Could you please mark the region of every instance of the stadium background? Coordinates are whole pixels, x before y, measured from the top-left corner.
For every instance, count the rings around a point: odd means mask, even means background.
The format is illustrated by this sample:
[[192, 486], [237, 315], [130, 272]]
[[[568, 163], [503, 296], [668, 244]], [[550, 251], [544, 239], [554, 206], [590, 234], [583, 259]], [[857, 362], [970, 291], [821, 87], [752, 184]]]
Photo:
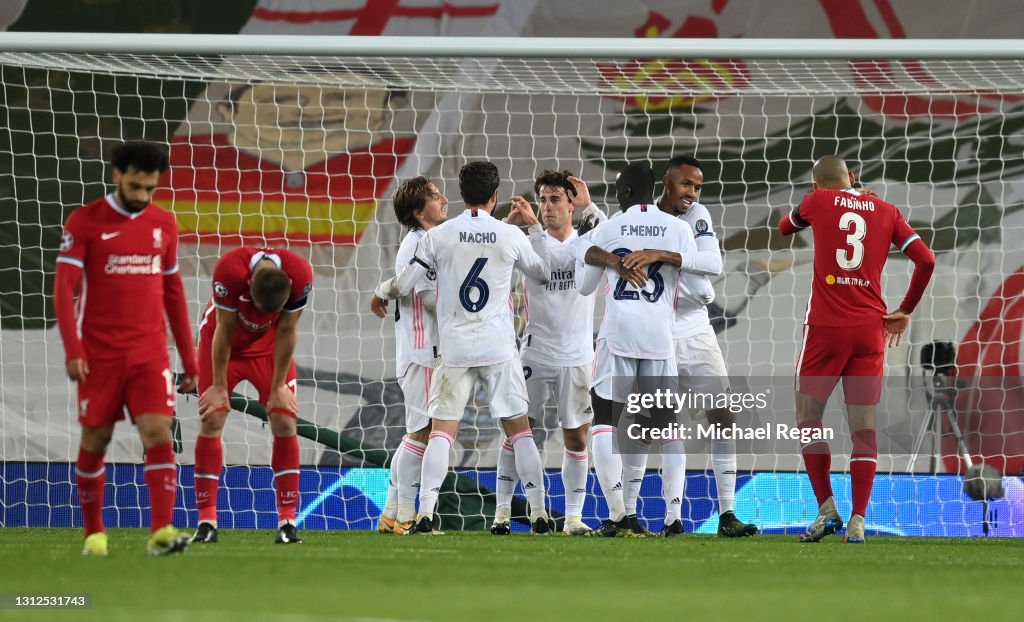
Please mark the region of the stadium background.
[[[586, 100], [587, 111], [560, 111], [558, 98], [517, 102], [531, 114], [518, 115], [489, 104], [488, 96], [427, 98], [415, 93], [399, 103], [390, 135], [371, 139], [371, 146], [390, 140], [397, 158], [345, 192], [352, 226], [344, 230], [293, 229], [281, 218], [280, 231], [261, 232], [308, 248], [320, 270], [296, 359], [302, 369], [301, 409], [306, 418], [370, 447], [395, 446], [402, 415], [393, 370], [391, 329], [368, 314], [364, 294], [390, 269], [401, 233], [385, 200], [392, 179], [425, 172], [443, 180], [455, 199], [454, 173], [465, 159], [491, 158], [509, 173], [502, 195], [529, 190], [535, 170], [553, 166], [581, 171], [601, 203], [620, 162], [641, 154], [658, 163], [682, 148], [708, 163], [703, 200], [715, 215], [725, 250], [726, 274], [715, 283], [723, 316], [716, 326], [731, 373], [746, 376], [790, 375], [811, 274], [807, 244], [779, 240], [770, 227], [807, 190], [812, 159], [828, 151], [843, 153], [868, 184], [901, 208], [938, 254], [936, 277], [912, 326], [911, 344], [888, 354], [888, 375], [920, 375], [916, 347], [933, 340], [951, 340], [961, 345], [961, 366], [986, 375], [1021, 377], [1021, 299], [1024, 294], [1024, 163], [1013, 137], [1024, 127], [1024, 98], [973, 95], [939, 100], [813, 96], [755, 102], [772, 108], [762, 125], [743, 123], [750, 100]], [[236, 84], [213, 84], [170, 98], [157, 98], [122, 118], [93, 114], [97, 127], [69, 132], [64, 129], [82, 102], [70, 96], [68, 73], [3, 70], [9, 130], [0, 134], [0, 205], [17, 219], [2, 229], [2, 447], [4, 498], [3, 525], [73, 525], [69, 461], [78, 439], [60, 343], [48, 304], [49, 280], [68, 196], [98, 197], [106, 147], [144, 128], [148, 137], [185, 147], [222, 131], [219, 105]], [[448, 3], [339, 1], [218, 3], [164, 2], [158, 11], [115, 0], [64, 5], [31, 0], [6, 4], [0, 17], [10, 30], [113, 30], [139, 32], [533, 36], [720, 37], [991, 37], [1018, 37], [1024, 11], [1016, 2], [956, 3], [939, 13], [920, 3], [896, 0], [744, 2], [726, 0], [621, 2], [465, 1]], [[312, 442], [303, 441], [303, 500], [309, 527], [369, 527], [383, 495], [384, 471], [366, 467]], [[980, 530], [980, 505], [967, 503], [954, 476], [895, 475], [879, 478], [870, 512], [895, 532], [963, 536]], [[737, 509], [769, 527], [801, 523], [811, 495], [793, 446], [741, 458], [741, 468], [759, 471], [741, 482]], [[186, 232], [182, 258], [196, 257], [185, 281], [196, 318], [208, 295], [207, 263], [218, 254], [210, 242], [239, 235], [238, 221], [187, 219], [207, 197], [172, 186], [159, 201], [178, 212]], [[251, 509], [230, 513], [238, 526], [265, 525], [273, 515], [268, 469], [235, 467], [227, 477], [227, 507]], [[268, 434], [254, 418], [237, 416], [225, 432], [227, 464], [266, 465], [269, 461]], [[141, 445], [122, 428], [108, 454], [119, 493], [139, 495]], [[1000, 535], [1024, 535], [1024, 492], [1019, 478], [1006, 478], [1007, 497], [993, 505], [994, 528]], [[974, 455], [1015, 456], [1009, 470], [1020, 473], [1024, 432], [1003, 435], [968, 429]], [[487, 423], [458, 461], [488, 486], [497, 439]], [[705, 474], [693, 471], [688, 484], [690, 530], [714, 523]], [[700, 78], [730, 84], [759, 79], [755, 65], [740, 62], [715, 66]], [[180, 398], [182, 464], [191, 463], [195, 402]], [[462, 129], [455, 138], [418, 131], [435, 123], [456, 103]], [[909, 274], [897, 257], [887, 271], [886, 292], [891, 301], [904, 289]], [[1020, 390], [1009, 395], [1002, 414], [1009, 429], [1024, 430]], [[645, 512], [656, 517], [659, 485], [653, 472], [645, 489]], [[143, 514], [111, 509], [110, 525], [139, 525]], [[925, 470], [889, 455], [880, 462], [880, 471]], [[558, 434], [545, 446], [549, 467], [558, 466]], [[850, 71], [867, 82], [879, 76], [851, 62]], [[70, 177], [63, 168], [78, 157], [85, 163]], [[912, 503], [936, 508], [935, 515], [909, 511]], [[987, 322], [1002, 326], [994, 342], [984, 330]], [[74, 146], [53, 136], [78, 133]], [[339, 490], [348, 498], [343, 508], [330, 493]], [[327, 195], [324, 209], [338, 209], [336, 197]], [[987, 340], [986, 348], [962, 347], [972, 340]], [[34, 254], [22, 242], [40, 239]], [[950, 458], [944, 466], [956, 472], [961, 464]], [[138, 508], [138, 498], [116, 504]], [[190, 489], [187, 465], [181, 483]]]

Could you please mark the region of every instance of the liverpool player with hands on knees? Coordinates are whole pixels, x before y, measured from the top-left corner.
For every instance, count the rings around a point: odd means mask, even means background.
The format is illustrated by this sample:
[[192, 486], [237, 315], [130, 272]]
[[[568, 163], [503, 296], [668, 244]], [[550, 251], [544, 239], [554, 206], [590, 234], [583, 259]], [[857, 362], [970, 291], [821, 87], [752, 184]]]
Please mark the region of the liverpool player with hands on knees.
[[[673, 333], [680, 388], [695, 393], [728, 393], [729, 387], [726, 366], [715, 332], [711, 324], [707, 307], [713, 300], [714, 292], [709, 277], [720, 275], [723, 268], [722, 256], [710, 213], [698, 200], [705, 180], [699, 159], [687, 156], [677, 156], [670, 159], [663, 177], [663, 193], [658, 202], [660, 210], [688, 222], [695, 236], [697, 252], [683, 257], [682, 269], [688, 277], [680, 279], [675, 300], [675, 319]], [[759, 528], [736, 518], [734, 506], [737, 462], [735, 439], [715, 437], [708, 438], [707, 443], [715, 476], [719, 505], [718, 535], [724, 537], [742, 537], [756, 534]], [[680, 439], [663, 443], [662, 470], [667, 475], [685, 478], [685, 454]], [[677, 520], [666, 524], [661, 533], [667, 537], [684, 533], [679, 518], [682, 495], [664, 494], [670, 517]], [[717, 426], [731, 426], [735, 418], [726, 407], [706, 410], [708, 422]], [[696, 282], [711, 298], [687, 294], [687, 284]], [[664, 491], [686, 486], [684, 478], [682, 485], [667, 481]], [[627, 266], [632, 265], [633, 259], [627, 259]]]
[[[571, 173], [545, 170], [535, 180], [534, 190], [539, 202], [550, 262], [550, 279], [546, 282], [530, 277], [525, 277], [525, 292], [529, 313], [521, 344], [521, 352], [528, 395], [530, 421], [544, 425], [547, 412], [554, 411], [563, 432], [564, 450], [561, 473], [565, 492], [565, 519], [562, 532], [569, 535], [586, 535], [591, 530], [582, 520], [589, 463], [587, 440], [593, 415], [590, 397], [590, 370], [593, 360], [593, 323], [595, 300], [593, 295], [582, 296], [577, 293], [574, 274], [576, 261], [573, 249], [579, 238], [572, 225], [574, 210], [579, 209], [584, 218], [593, 217], [598, 223], [607, 218], [592, 202], [586, 185]], [[500, 450], [497, 470], [496, 512], [491, 532], [497, 535], [510, 534], [511, 500], [518, 477], [513, 448], [506, 438]], [[517, 212], [508, 222], [519, 224]]]
[[[796, 364], [795, 383], [798, 427], [809, 432], [810, 441], [801, 448], [807, 472], [819, 506], [818, 516], [799, 540], [812, 543], [841, 530], [844, 523], [837, 509], [830, 482], [831, 451], [821, 432], [824, 406], [842, 376], [853, 446], [850, 462], [852, 509], [844, 541], [852, 544], [865, 542], [865, 512], [870, 498], [877, 461], [875, 425], [876, 408], [880, 399], [885, 347], [899, 345], [910, 318], [930, 280], [935, 264], [934, 254], [906, 222], [896, 206], [853, 189], [855, 178], [841, 158], [830, 155], [817, 160], [812, 169], [814, 190], [778, 224], [780, 233], [789, 235], [811, 227], [814, 241], [814, 262], [812, 288], [805, 315], [803, 340]], [[914, 271], [904, 299], [896, 310], [887, 313], [881, 290], [881, 274], [891, 246], [895, 246], [914, 263]]]
[[[395, 312], [396, 357], [396, 375], [404, 397], [406, 432], [392, 460], [390, 467], [390, 484], [384, 509], [378, 523], [378, 532], [406, 535], [414, 525], [415, 506], [423, 459], [431, 429], [427, 411], [427, 402], [438, 351], [438, 336], [436, 314], [436, 279], [433, 271], [428, 271], [409, 294], [398, 299]], [[401, 243], [396, 258], [396, 274], [413, 259], [418, 244], [428, 230], [446, 220], [448, 200], [428, 178], [419, 175], [402, 183], [393, 194], [393, 204], [397, 220], [409, 229]]]
[[513, 200], [512, 210], [529, 226], [529, 239], [517, 227], [492, 218], [500, 182], [497, 167], [491, 162], [470, 162], [459, 171], [459, 186], [466, 208], [462, 214], [431, 229], [421, 239], [412, 260], [398, 275], [380, 284], [371, 300], [371, 310], [381, 319], [387, 315], [387, 301], [408, 295], [430, 270], [437, 271], [437, 311], [441, 358], [431, 383], [428, 411], [432, 429], [424, 456], [419, 501], [419, 515], [413, 533], [433, 534], [433, 516], [441, 485], [448, 471], [451, 449], [467, 402], [478, 380], [487, 386], [491, 416], [499, 420], [515, 452], [516, 466], [530, 505], [530, 518], [534, 534], [548, 534], [553, 527], [545, 509], [543, 468], [527, 417], [528, 407], [524, 373], [516, 346], [512, 311], [509, 298], [514, 268], [541, 282], [548, 282], [550, 269], [544, 232], [526, 200]]
[[108, 544], [102, 517], [105, 478], [104, 457], [116, 423], [127, 413], [136, 426], [145, 449], [144, 477], [150, 494], [151, 532], [146, 551], [155, 556], [185, 551], [189, 538], [171, 525], [177, 488], [177, 470], [172, 444], [171, 426], [176, 404], [167, 348], [167, 325], [171, 330], [185, 370], [178, 389], [190, 392], [196, 385], [197, 367], [187, 305], [177, 258], [178, 228], [173, 215], [150, 202], [168, 162], [166, 153], [156, 144], [129, 141], [115, 148], [111, 160], [115, 191], [74, 211], [66, 220], [56, 265], [54, 307], [66, 354], [66, 368], [69, 378], [78, 384], [78, 416], [82, 431], [76, 474], [85, 535], [84, 555], [107, 556]]
[[241, 247], [228, 252], [216, 264], [213, 274], [213, 294], [200, 322], [199, 373], [199, 402], [200, 428], [195, 450], [196, 501], [199, 512], [199, 526], [192, 539], [196, 543], [217, 543], [217, 491], [223, 460], [222, 432], [230, 407], [230, 393], [241, 380], [248, 380], [258, 392], [260, 402], [265, 405], [274, 438], [271, 461], [276, 487], [278, 526], [275, 542], [285, 544], [300, 543], [295, 521], [299, 495], [299, 446], [296, 434], [298, 407], [296, 395], [296, 372], [293, 357], [297, 342], [297, 325], [312, 288], [313, 275], [309, 262], [291, 251]]

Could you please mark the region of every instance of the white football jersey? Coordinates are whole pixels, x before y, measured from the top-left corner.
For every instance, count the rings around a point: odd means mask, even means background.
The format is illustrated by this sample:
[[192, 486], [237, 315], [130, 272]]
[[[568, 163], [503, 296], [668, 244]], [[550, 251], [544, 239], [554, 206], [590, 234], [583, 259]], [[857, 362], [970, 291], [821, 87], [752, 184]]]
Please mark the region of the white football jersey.
[[714, 300], [714, 291], [709, 275], [721, 275], [722, 267], [721, 252], [710, 215], [706, 207], [699, 203], [692, 203], [686, 213], [679, 216], [679, 219], [687, 223], [693, 232], [696, 244], [696, 253], [684, 257], [683, 271], [687, 273], [685, 277], [679, 280], [675, 306], [674, 338], [683, 339], [702, 332], [710, 323], [706, 305]]
[[410, 292], [415, 282], [432, 268], [436, 273], [437, 299], [436, 311], [439, 333], [441, 359], [447, 367], [479, 367], [507, 362], [516, 356], [516, 348], [512, 306], [510, 296], [512, 272], [516, 268], [543, 283], [550, 277], [544, 230], [538, 225], [531, 227], [528, 239], [517, 227], [499, 221], [483, 210], [467, 209], [462, 214], [429, 230], [420, 241], [414, 258], [397, 276], [379, 285], [375, 294], [382, 298], [394, 299]]
[[576, 265], [575, 248], [580, 239], [574, 230], [564, 242], [545, 234], [550, 264], [549, 281], [543, 284], [529, 277], [525, 279], [527, 322], [523, 335], [521, 357], [524, 362], [555, 367], [572, 367], [592, 363], [594, 357], [593, 342], [593, 327], [595, 296], [579, 294], [576, 287], [575, 274]]
[[[395, 315], [396, 355], [396, 378], [403, 378], [410, 365], [414, 364], [433, 369], [438, 350], [438, 333], [435, 313], [425, 308], [419, 296], [420, 292], [437, 290], [434, 272], [430, 271], [414, 285], [414, 289], [409, 295], [398, 298]], [[408, 232], [402, 241], [396, 257], [396, 274], [412, 261], [419, 242], [426, 232], [421, 229], [417, 229]]]
[[[653, 263], [648, 268], [648, 283], [640, 292], [610, 268], [604, 270], [608, 285], [606, 295], [606, 310], [599, 337], [607, 340], [608, 349], [616, 355], [635, 359], [666, 360], [673, 357], [674, 300], [681, 272], [678, 268]], [[697, 251], [692, 231], [686, 222], [662, 212], [654, 205], [634, 205], [624, 213], [603, 223], [590, 233], [590, 241], [604, 250], [621, 255], [644, 249], [659, 250], [678, 253], [684, 256]], [[577, 260], [582, 262], [589, 244], [578, 244], [577, 249]]]

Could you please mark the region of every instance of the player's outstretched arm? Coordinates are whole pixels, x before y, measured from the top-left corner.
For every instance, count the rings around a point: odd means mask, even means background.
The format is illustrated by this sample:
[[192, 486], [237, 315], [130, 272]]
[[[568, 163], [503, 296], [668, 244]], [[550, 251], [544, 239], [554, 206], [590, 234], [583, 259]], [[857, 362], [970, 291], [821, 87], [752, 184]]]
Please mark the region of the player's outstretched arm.
[[218, 307], [216, 311], [216, 324], [212, 341], [211, 353], [212, 373], [212, 384], [200, 396], [198, 407], [201, 420], [217, 412], [228, 412], [230, 408], [228, 389], [227, 369], [230, 359], [232, 341], [237, 322], [237, 311], [228, 310]]
[[89, 372], [89, 368], [81, 341], [78, 335], [74, 306], [74, 297], [81, 280], [82, 268], [69, 262], [57, 260], [54, 287], [54, 306], [58, 327], [64, 346], [66, 358], [66, 371], [70, 379], [76, 382], [84, 382]]
[[298, 332], [297, 327], [302, 311], [298, 310], [293, 312], [284, 312], [280, 315], [276, 331], [273, 358], [273, 374], [269, 397], [266, 406], [267, 413], [271, 414], [275, 412], [297, 416], [298, 412], [296, 393], [286, 385], [288, 372], [291, 366], [297, 343]]
[[678, 268], [682, 266], [683, 256], [679, 253], [654, 249], [643, 249], [645, 250], [635, 251], [626, 256], [622, 259], [622, 263], [625, 268], [630, 270], [640, 268], [658, 262]]
[[196, 388], [198, 381], [198, 365], [196, 360], [194, 338], [189, 320], [188, 305], [183, 285], [179, 272], [175, 269], [173, 273], [164, 275], [163, 279], [165, 312], [180, 356], [184, 367], [184, 374], [179, 383], [179, 389], [183, 392], [189, 392]]
[[[608, 252], [596, 245], [591, 244], [588, 248], [584, 243], [580, 249], [584, 249], [582, 259], [586, 265], [613, 269], [619, 277], [624, 279], [636, 288], [641, 289], [646, 285], [647, 280], [646, 271], [641, 267], [627, 268], [624, 263], [624, 259], [618, 255]], [[576, 259], [580, 259], [579, 252]]]
[[387, 301], [397, 299], [410, 293], [421, 279], [425, 277], [429, 269], [429, 264], [414, 255], [413, 261], [405, 266], [397, 275], [379, 284], [371, 298], [370, 309], [378, 317], [383, 319], [387, 314]]

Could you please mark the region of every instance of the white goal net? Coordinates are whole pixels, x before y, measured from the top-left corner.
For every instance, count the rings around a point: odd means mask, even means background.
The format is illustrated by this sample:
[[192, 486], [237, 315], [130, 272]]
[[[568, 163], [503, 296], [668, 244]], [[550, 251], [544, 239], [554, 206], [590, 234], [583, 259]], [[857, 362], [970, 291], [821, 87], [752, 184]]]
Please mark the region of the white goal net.
[[[499, 211], [513, 194], [532, 195], [534, 177], [544, 169], [569, 170], [583, 178], [601, 209], [614, 211], [614, 177], [626, 162], [649, 161], [659, 179], [670, 156], [697, 156], [706, 181], [699, 201], [709, 208], [724, 255], [724, 273], [713, 279], [717, 297], [709, 311], [731, 376], [757, 386], [785, 387], [791, 382], [811, 280], [811, 238], [781, 238], [775, 225], [810, 189], [810, 167], [820, 155], [840, 154], [864, 185], [899, 207], [939, 258], [935, 276], [911, 325], [907, 344], [887, 352], [885, 400], [880, 410], [879, 474], [871, 504], [874, 522], [898, 533], [975, 534], [982, 510], [961, 493], [960, 473], [966, 468], [946, 413], [929, 400], [934, 368], [921, 366], [921, 347], [938, 341], [954, 343], [962, 386], [951, 410], [972, 461], [984, 461], [1006, 474], [1004, 498], [993, 503], [999, 533], [1024, 535], [1024, 435], [1024, 388], [1020, 388], [1024, 293], [1024, 61], [976, 59], [782, 59], [757, 56], [662, 57], [657, 47], [635, 59], [501, 56], [359, 55], [197, 54], [187, 47], [174, 54], [126, 53], [0, 52], [0, 253], [2, 315], [0, 424], [4, 525], [72, 525], [76, 515], [72, 471], [78, 440], [72, 386], [64, 375], [63, 352], [51, 309], [52, 274], [62, 223], [70, 211], [110, 190], [109, 148], [121, 140], [144, 138], [169, 145], [171, 168], [155, 201], [174, 212], [180, 225], [182, 271], [194, 319], [211, 295], [211, 266], [226, 251], [241, 244], [291, 248], [309, 257], [316, 274], [311, 304], [302, 319], [298, 353], [302, 462], [302, 514], [307, 527], [370, 528], [379, 512], [388, 477], [383, 462], [404, 434], [402, 395], [395, 380], [393, 324], [369, 313], [369, 296], [377, 282], [391, 276], [403, 229], [395, 219], [389, 195], [399, 181], [423, 173], [451, 199], [449, 218], [460, 213], [457, 172], [466, 161], [491, 159], [500, 169]], [[782, 530], [816, 513], [796, 441], [740, 444], [737, 512], [743, 519]], [[270, 526], [275, 521], [268, 428], [252, 414], [231, 413], [226, 430], [221, 526]], [[466, 410], [453, 459], [460, 494], [442, 497], [442, 514], [475, 528], [488, 519], [500, 434], [476, 399]], [[140, 442], [125, 425], [108, 451], [108, 510], [128, 525], [145, 509]], [[702, 442], [687, 443], [690, 471], [684, 516], [697, 531], [715, 512], [714, 481]], [[196, 399], [177, 400], [182, 470], [178, 521], [195, 521], [190, 469], [198, 426]], [[561, 434], [550, 420], [534, 430], [548, 468], [551, 508], [561, 509]], [[886, 268], [884, 292], [894, 306], [909, 283], [910, 263], [896, 252]], [[642, 494], [642, 512], [652, 519], [663, 509], [654, 458]], [[848, 503], [847, 448], [837, 439], [832, 471]], [[599, 488], [591, 475], [585, 519], [604, 513]], [[845, 438], [838, 392], [825, 418]]]

